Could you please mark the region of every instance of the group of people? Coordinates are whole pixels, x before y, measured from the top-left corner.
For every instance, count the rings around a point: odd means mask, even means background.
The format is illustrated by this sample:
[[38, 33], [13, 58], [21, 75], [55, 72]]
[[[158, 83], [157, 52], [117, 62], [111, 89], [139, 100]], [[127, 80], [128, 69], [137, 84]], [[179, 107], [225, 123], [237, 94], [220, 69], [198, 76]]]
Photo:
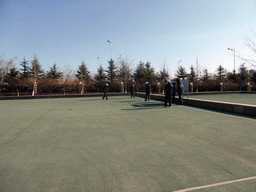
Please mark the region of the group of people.
[[179, 96], [177, 104], [181, 105], [182, 103], [183, 105], [182, 98], [181, 96], [184, 91], [184, 87], [182, 82], [181, 82], [179, 78], [176, 79], [177, 89], [176, 88], [175, 82], [171, 83], [170, 80], [167, 80], [164, 90], [165, 94], [165, 102], [164, 107], [167, 107], [167, 103], [169, 103], [169, 107], [171, 107], [171, 103], [174, 102], [176, 93], [177, 91], [178, 96]]
[[[176, 91], [179, 97], [178, 102], [179, 105], [183, 104], [181, 95], [184, 91], [184, 87], [182, 83], [178, 77], [176, 80], [176, 86], [174, 81], [172, 84], [170, 80], [165, 81], [167, 82], [166, 83], [164, 90], [165, 94], [164, 107], [167, 107], [167, 103], [169, 103], [169, 107], [171, 107], [172, 102], [174, 102], [176, 93]], [[150, 86], [147, 81], [145, 84], [146, 86], [146, 90], [145, 101], [149, 101], [150, 99]], [[130, 87], [131, 98], [135, 98], [135, 86], [133, 83]], [[107, 101], [108, 99], [107, 95], [108, 89], [108, 84], [106, 84], [103, 89], [104, 94], [102, 99], [106, 98]], [[177, 89], [176, 87], [177, 84]]]
[[[165, 94], [164, 107], [167, 107], [167, 103], [169, 103], [169, 107], [171, 107], [172, 102], [174, 102], [176, 93], [176, 91], [179, 97], [178, 102], [179, 105], [183, 104], [181, 95], [184, 91], [184, 87], [182, 82], [181, 82], [179, 78], [176, 79], [177, 89], [174, 81], [172, 84], [170, 80], [165, 81], [167, 82], [166, 83], [164, 90]], [[145, 83], [146, 87], [146, 90], [145, 101], [149, 101], [150, 99], [150, 87], [148, 83], [148, 82]]]

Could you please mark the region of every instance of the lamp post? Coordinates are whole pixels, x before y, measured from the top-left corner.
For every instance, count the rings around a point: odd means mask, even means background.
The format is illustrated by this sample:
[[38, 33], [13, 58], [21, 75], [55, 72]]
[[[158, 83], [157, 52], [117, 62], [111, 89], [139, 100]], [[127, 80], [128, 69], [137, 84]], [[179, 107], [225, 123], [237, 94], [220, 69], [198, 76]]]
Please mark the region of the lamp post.
[[33, 89], [32, 96], [36, 95], [37, 93], [37, 87], [36, 76], [37, 78], [36, 70], [37, 72], [36, 65], [36, 59], [35, 50], [34, 53], [34, 58], [33, 62], [34, 72], [34, 78]]
[[234, 52], [234, 72], [233, 72], [235, 75], [235, 48], [233, 49], [229, 48], [227, 49]]
[[97, 57], [97, 68], [96, 72], [98, 69], [98, 67], [99, 57]]
[[110, 40], [108, 40], [106, 41], [110, 43], [110, 49], [111, 61], [112, 59], [112, 44]]
[[180, 62], [181, 64], [181, 59], [177, 64], [177, 67], [179, 67]]

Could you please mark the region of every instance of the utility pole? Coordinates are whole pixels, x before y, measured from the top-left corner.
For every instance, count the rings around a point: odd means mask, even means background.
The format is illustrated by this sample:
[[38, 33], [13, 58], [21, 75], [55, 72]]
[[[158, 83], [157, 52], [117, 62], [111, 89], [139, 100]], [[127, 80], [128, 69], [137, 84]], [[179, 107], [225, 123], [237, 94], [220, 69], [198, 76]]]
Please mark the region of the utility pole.
[[233, 73], [235, 74], [235, 48], [232, 49], [230, 48], [227, 49], [230, 50], [234, 52], [234, 69]]
[[36, 58], [35, 49], [34, 52], [34, 58], [33, 62], [34, 72], [34, 80], [33, 89], [32, 96], [36, 95], [37, 93], [37, 87], [36, 76], [37, 78], [36, 73]]
[[112, 42], [109, 40], [106, 41], [110, 43], [110, 49], [111, 61], [112, 59]]
[[96, 73], [98, 69], [98, 67], [99, 57], [97, 57], [97, 68]]
[[199, 74], [198, 61], [198, 56], [196, 60], [197, 70], [197, 88], [196, 92], [198, 92], [198, 84], [199, 78]]
[[128, 90], [128, 74], [127, 73], [129, 72], [128, 67], [127, 60], [127, 56], [126, 54], [126, 58], [125, 69], [125, 79], [126, 91], [125, 91], [127, 94]]

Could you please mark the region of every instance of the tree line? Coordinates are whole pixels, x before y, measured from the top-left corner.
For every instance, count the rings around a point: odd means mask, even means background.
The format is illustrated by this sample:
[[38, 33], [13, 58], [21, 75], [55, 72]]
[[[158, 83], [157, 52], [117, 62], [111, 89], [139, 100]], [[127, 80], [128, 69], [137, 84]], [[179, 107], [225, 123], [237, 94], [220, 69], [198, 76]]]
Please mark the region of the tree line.
[[[84, 61], [80, 64], [75, 72], [70, 66], [66, 66], [64, 71], [59, 70], [56, 63], [51, 66], [49, 70], [45, 72], [42, 67], [36, 55], [32, 61], [27, 61], [25, 57], [20, 62], [18, 66], [14, 63], [15, 58], [7, 61], [2, 57], [0, 57], [0, 76], [1, 80], [0, 89], [0, 93], [4, 94], [17, 92], [26, 94], [31, 94], [35, 81], [37, 85], [38, 94], [48, 94], [79, 93], [82, 85], [85, 92], [101, 92], [105, 84], [108, 83], [110, 92], [121, 92], [121, 84], [122, 82], [125, 91], [129, 92], [129, 88], [131, 84], [135, 84], [137, 91], [144, 91], [145, 86], [144, 85], [147, 81], [151, 86], [152, 92], [158, 92], [164, 88], [165, 82], [170, 77], [168, 71], [163, 67], [160, 72], [156, 72], [149, 61], [145, 62], [140, 61], [133, 70], [132, 66], [132, 61], [125, 59], [120, 55], [118, 59], [115, 61], [111, 59], [108, 62], [108, 67], [105, 69], [100, 65], [95, 75], [92, 75]], [[250, 82], [254, 90], [256, 82], [256, 72], [251, 76], [247, 73], [247, 69], [244, 62], [240, 67], [239, 73], [236, 74], [229, 72], [221, 65], [216, 69], [216, 72], [213, 77], [210, 77], [207, 69], [199, 69], [198, 64], [195, 69], [193, 65], [191, 65], [189, 74], [186, 69], [180, 65], [175, 73], [175, 77], [189, 78], [189, 81], [193, 83], [193, 91], [220, 91], [220, 82], [224, 83], [224, 90], [230, 91], [239, 90], [241, 86], [243, 91], [245, 90], [248, 82]]]

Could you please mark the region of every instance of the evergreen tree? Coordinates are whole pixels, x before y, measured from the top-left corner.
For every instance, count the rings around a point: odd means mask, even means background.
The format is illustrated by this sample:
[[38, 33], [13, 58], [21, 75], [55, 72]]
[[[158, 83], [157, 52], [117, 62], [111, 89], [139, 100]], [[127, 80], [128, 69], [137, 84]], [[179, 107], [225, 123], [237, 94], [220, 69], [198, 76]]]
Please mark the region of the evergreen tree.
[[224, 69], [221, 65], [221, 63], [217, 69], [217, 75], [216, 76], [218, 81], [223, 81], [223, 79], [226, 75], [226, 72], [225, 67]]
[[14, 67], [12, 68], [11, 68], [9, 72], [7, 74], [6, 79], [9, 87], [9, 91], [13, 92], [16, 91], [19, 86], [19, 77], [18, 79], [19, 71]]
[[152, 84], [152, 83], [156, 78], [156, 76], [154, 70], [151, 66], [150, 62], [147, 62], [145, 65], [145, 70], [144, 72], [145, 80], [151, 84]]
[[227, 77], [229, 81], [233, 81], [231, 82], [237, 83], [238, 82], [238, 78], [237, 74], [232, 73], [228, 73]]
[[47, 77], [51, 78], [52, 79], [58, 79], [62, 78], [63, 74], [62, 72], [58, 71], [58, 67], [57, 69], [56, 64], [53, 64], [52, 68], [51, 66], [50, 69], [47, 73]]
[[203, 74], [204, 72], [203, 81], [208, 81], [209, 80], [209, 76], [208, 69], [204, 69]]
[[118, 80], [122, 81], [124, 84], [125, 89], [128, 91], [128, 81], [131, 77], [131, 70], [128, 63], [127, 58], [125, 62], [124, 59], [120, 56], [117, 62], [119, 65], [117, 72], [117, 76]]
[[130, 71], [131, 71], [129, 67], [127, 61], [126, 63], [122, 57], [120, 57], [118, 61], [119, 65], [119, 67], [117, 71], [117, 76], [118, 80], [120, 80], [124, 82], [125, 82], [129, 79], [131, 75]]
[[100, 67], [99, 66], [96, 76], [95, 74], [95, 78], [96, 84], [95, 83], [98, 92], [105, 86], [106, 82], [106, 75], [102, 66], [101, 64]]
[[163, 83], [165, 83], [165, 82], [169, 77], [169, 75], [166, 69], [165, 68], [164, 66], [163, 70], [161, 70], [159, 74], [157, 76], [159, 81]]
[[39, 76], [40, 77], [44, 76], [44, 71], [41, 66], [37, 57], [35, 56], [33, 60], [31, 62], [31, 67], [29, 69], [29, 74], [33, 75], [35, 77]]
[[[187, 73], [185, 69], [185, 68], [180, 65], [178, 68], [178, 70], [177, 70], [175, 75], [176, 77], [183, 76], [187, 75]], [[184, 80], [184, 77], [183, 78]]]
[[133, 76], [135, 80], [138, 84], [144, 84], [146, 81], [144, 74], [145, 74], [145, 65], [144, 63], [140, 61], [140, 62], [137, 66], [137, 67], [134, 72], [133, 75]]
[[256, 85], [256, 73], [255, 71], [251, 77], [251, 79]]
[[88, 70], [86, 65], [85, 64], [83, 60], [81, 65], [80, 65], [78, 70], [76, 76], [78, 79], [78, 80], [83, 81], [90, 80], [90, 75], [88, 74], [90, 74], [89, 70]]
[[19, 75], [19, 71], [15, 69], [17, 68], [14, 67], [13, 68], [12, 67], [7, 75], [9, 79], [13, 79]]
[[26, 61], [25, 58], [25, 56], [23, 60], [20, 64], [22, 67], [20, 70], [22, 71], [23, 78], [24, 76], [25, 78], [29, 76], [29, 65], [28, 67], [29, 61]]
[[104, 82], [105, 84], [106, 78], [106, 73], [105, 75], [104, 70], [101, 64], [99, 68], [98, 67], [98, 72], [95, 76], [96, 83], [97, 82]]
[[243, 82], [244, 81], [249, 79], [249, 75], [247, 71], [247, 69], [245, 65], [245, 63], [241, 64], [240, 66], [239, 73], [240, 71], [239, 75], [241, 76]]
[[117, 76], [116, 69], [117, 69], [113, 60], [111, 58], [109, 62], [108, 70], [106, 70], [107, 74], [107, 79], [109, 82], [111, 86], [115, 81]]
[[190, 73], [190, 81], [193, 82], [195, 81], [195, 71], [193, 65], [191, 65], [190, 70], [191, 70]]

